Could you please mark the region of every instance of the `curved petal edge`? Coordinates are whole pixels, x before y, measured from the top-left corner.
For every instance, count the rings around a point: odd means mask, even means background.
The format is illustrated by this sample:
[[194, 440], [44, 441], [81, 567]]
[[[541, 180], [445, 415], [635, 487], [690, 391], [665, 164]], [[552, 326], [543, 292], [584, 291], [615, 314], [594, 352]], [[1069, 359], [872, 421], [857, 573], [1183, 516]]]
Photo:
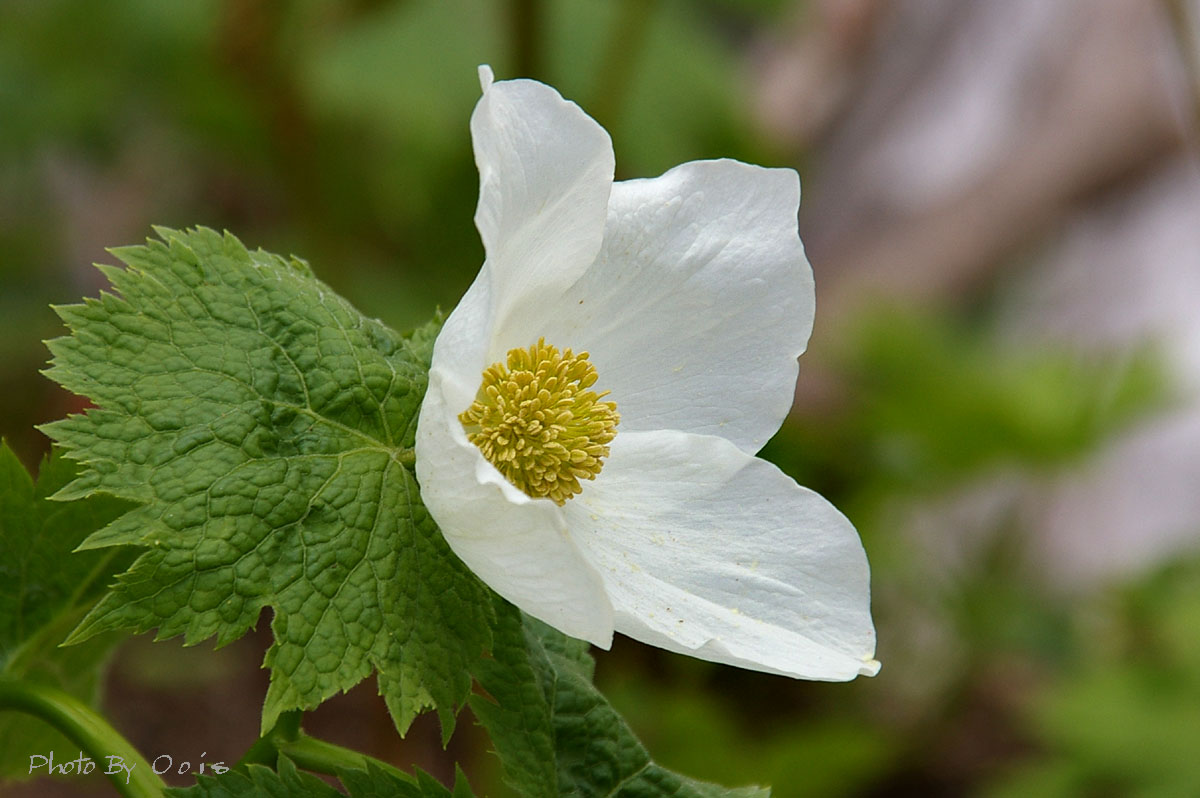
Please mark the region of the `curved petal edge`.
[[667, 431], [625, 434], [613, 441], [611, 460], [594, 487], [566, 509], [572, 535], [603, 578], [614, 607], [617, 631], [651, 644], [713, 661], [806, 679], [845, 680], [877, 672], [874, 630], [870, 615], [869, 571], [865, 552], [851, 523], [825, 499], [796, 483], [770, 463], [746, 454], [724, 438]]

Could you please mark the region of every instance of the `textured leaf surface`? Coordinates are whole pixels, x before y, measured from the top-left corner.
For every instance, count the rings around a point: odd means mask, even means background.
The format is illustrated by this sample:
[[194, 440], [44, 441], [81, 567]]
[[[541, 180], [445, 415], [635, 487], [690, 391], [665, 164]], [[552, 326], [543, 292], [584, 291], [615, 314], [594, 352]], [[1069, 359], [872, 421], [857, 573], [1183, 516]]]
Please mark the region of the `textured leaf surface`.
[[117, 292], [57, 310], [74, 334], [52, 341], [51, 377], [99, 407], [47, 426], [47, 432], [91, 468], [60, 494], [68, 499], [105, 491], [143, 504], [85, 541], [88, 548], [130, 543], [148, 548], [81, 624], [73, 641], [112, 629], [157, 630], [158, 639], [182, 634], [189, 645], [213, 637], [222, 645], [246, 633], [266, 606], [274, 607], [274, 642], [265, 659], [272, 670], [262, 727], [269, 728], [282, 710], [312, 708], [377, 671], [380, 689], [401, 732], [424, 707], [437, 706], [447, 735], [470, 686], [468, 667], [490, 643], [490, 605], [485, 588], [452, 554], [423, 506], [411, 471], [413, 438], [436, 328], [405, 338], [360, 313], [314, 278], [305, 262], [246, 250], [236, 238], [204, 229], [185, 232], [159, 229], [162, 240], [112, 251], [127, 268], [100, 267]]
[[456, 767], [455, 782], [451, 791], [427, 773], [417, 768], [414, 779], [384, 770], [369, 763], [367, 770], [339, 770], [338, 777], [347, 790], [350, 798], [473, 798], [474, 795], [464, 774]]
[[[343, 798], [343, 794], [315, 776], [299, 771], [289, 759], [280, 757], [278, 771], [259, 765], [249, 765], [245, 771], [231, 770], [218, 776], [198, 776], [196, 786], [171, 789], [166, 793], [173, 798]], [[417, 770], [415, 778], [369, 764], [367, 770], [340, 770], [337, 775], [347, 791], [348, 798], [474, 798], [462, 771], [457, 772], [454, 790], [449, 790], [423, 771]]]
[[605, 796], [703, 798], [768, 796], [770, 791], [754, 787], [730, 789], [685, 778], [654, 763], [634, 733], [591, 682], [593, 663], [585, 643], [568, 637], [498, 601], [493, 658], [480, 661], [475, 675], [489, 696], [471, 696], [471, 708], [489, 732], [510, 784], [519, 794], [533, 798], [568, 795], [584, 798]]
[[[90, 703], [94, 701], [101, 667], [117, 636], [96, 637], [81, 647], [58, 647], [89, 607], [93, 605], [115, 572], [127, 565], [129, 558], [118, 551], [70, 553], [88, 535], [128, 510], [131, 504], [106, 496], [71, 502], [51, 502], [46, 499], [74, 477], [78, 467], [56, 455], [43, 461], [36, 485], [6, 443], [0, 442], [0, 678], [27, 679], [54, 686]], [[72, 744], [41, 721], [19, 713], [0, 713], [0, 778], [28, 777], [30, 752], [70, 749]]]

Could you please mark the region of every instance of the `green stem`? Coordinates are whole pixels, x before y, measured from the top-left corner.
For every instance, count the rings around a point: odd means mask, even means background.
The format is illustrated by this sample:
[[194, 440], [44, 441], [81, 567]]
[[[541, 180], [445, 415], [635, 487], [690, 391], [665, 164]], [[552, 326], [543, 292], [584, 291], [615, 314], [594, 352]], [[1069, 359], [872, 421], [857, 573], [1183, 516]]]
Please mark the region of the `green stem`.
[[407, 781], [412, 781], [410, 777], [402, 771], [387, 763], [356, 751], [301, 733], [296, 739], [280, 742], [277, 749], [279, 753], [285, 755], [301, 768], [329, 775], [336, 775], [339, 769], [351, 769], [366, 770], [369, 763]]
[[299, 725], [302, 715], [301, 711], [289, 711], [281, 714], [275, 725], [270, 731], [259, 738], [246, 752], [238, 763], [238, 768], [251, 764], [258, 764], [274, 768], [278, 757], [279, 745], [283, 742], [296, 739], [300, 734]]
[[509, 23], [516, 73], [515, 77], [542, 78], [542, 59], [543, 33], [544, 18], [542, 0], [509, 0]]
[[161, 798], [165, 786], [139, 752], [118, 732], [91, 708], [76, 698], [54, 688], [21, 680], [0, 679], [0, 710], [17, 710], [34, 716], [44, 721], [65, 735], [101, 768], [107, 771], [109, 763], [117, 761], [108, 757], [118, 757], [130, 771], [118, 770], [113, 773], [106, 773], [119, 793], [128, 798]]
[[395, 456], [399, 463], [404, 466], [408, 467], [410, 471], [414, 468], [416, 460], [415, 449], [401, 449]]
[[260, 764], [274, 767], [279, 755], [284, 755], [298, 766], [304, 769], [329, 775], [336, 776], [339, 769], [367, 770], [368, 762], [406, 781], [411, 781], [411, 777], [390, 764], [353, 750], [306, 735], [300, 728], [301, 712], [294, 711], [282, 714], [273, 729], [255, 742], [239, 762], [239, 766], [250, 764]]

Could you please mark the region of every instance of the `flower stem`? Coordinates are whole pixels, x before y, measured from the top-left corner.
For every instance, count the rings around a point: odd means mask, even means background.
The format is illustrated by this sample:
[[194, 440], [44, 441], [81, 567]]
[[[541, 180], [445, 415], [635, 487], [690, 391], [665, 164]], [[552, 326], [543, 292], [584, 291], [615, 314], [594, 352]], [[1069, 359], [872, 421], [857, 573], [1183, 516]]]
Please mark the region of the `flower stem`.
[[543, 78], [542, 71], [544, 12], [542, 0], [509, 0], [509, 22], [516, 77]]
[[[118, 792], [128, 798], [161, 798], [165, 785], [153, 771], [150, 765], [132, 745], [103, 718], [80, 700], [58, 689], [26, 681], [0, 678], [0, 710], [17, 710], [36, 717], [52, 726], [80, 747], [87, 756], [103, 767]], [[130, 769], [107, 773], [109, 763], [117, 761], [108, 757], [118, 757]]]
[[273, 729], [255, 742], [239, 762], [239, 766], [253, 763], [274, 767], [279, 755], [283, 755], [305, 770], [336, 776], [339, 769], [353, 769], [364, 770], [371, 764], [409, 782], [412, 778], [390, 764], [353, 750], [309, 736], [300, 730], [301, 711], [283, 713]]
[[238, 768], [250, 764], [256, 764], [274, 767], [279, 754], [279, 745], [287, 741], [296, 739], [300, 733], [301, 711], [295, 710], [282, 713], [271, 730], [259, 738], [246, 752], [238, 762]]
[[408, 449], [406, 448], [399, 451], [396, 458], [400, 464], [407, 467], [411, 471], [415, 465], [416, 460], [415, 449]]
[[369, 763], [407, 781], [412, 781], [410, 777], [402, 771], [387, 763], [356, 751], [301, 733], [296, 739], [280, 743], [278, 752], [288, 757], [300, 768], [330, 775], [337, 775], [338, 769], [351, 769], [366, 770]]

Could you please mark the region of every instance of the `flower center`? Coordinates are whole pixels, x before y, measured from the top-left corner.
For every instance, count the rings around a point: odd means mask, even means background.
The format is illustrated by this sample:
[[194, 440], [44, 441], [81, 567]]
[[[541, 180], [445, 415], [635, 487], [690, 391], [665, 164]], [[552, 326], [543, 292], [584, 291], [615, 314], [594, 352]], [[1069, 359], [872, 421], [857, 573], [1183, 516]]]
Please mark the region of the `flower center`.
[[585, 351], [575, 355], [570, 348], [562, 352], [540, 339], [536, 345], [507, 352], [507, 365], [498, 362], [485, 369], [476, 399], [469, 408], [458, 416], [471, 442], [514, 485], [533, 498], [549, 498], [559, 505], [581, 492], [580, 479], [592, 480], [600, 472], [619, 420], [615, 402], [598, 401], [609, 393], [586, 390], [599, 378]]

